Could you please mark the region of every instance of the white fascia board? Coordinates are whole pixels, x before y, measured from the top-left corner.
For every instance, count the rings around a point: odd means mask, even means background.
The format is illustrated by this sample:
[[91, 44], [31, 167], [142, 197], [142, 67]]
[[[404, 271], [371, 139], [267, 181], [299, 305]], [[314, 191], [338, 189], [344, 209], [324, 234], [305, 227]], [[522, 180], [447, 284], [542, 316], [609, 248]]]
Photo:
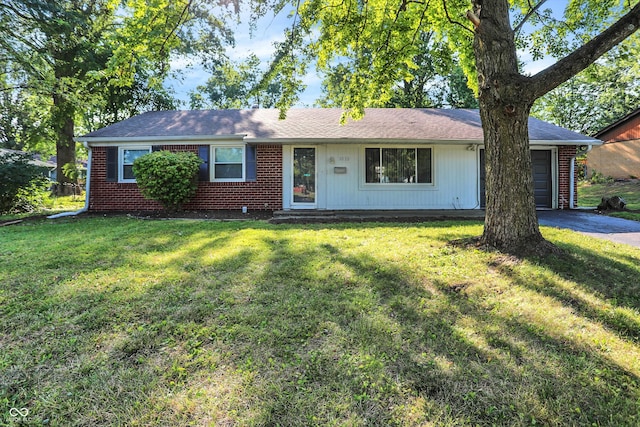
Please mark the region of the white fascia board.
[[[367, 144], [389, 144], [398, 145], [403, 144], [408, 145], [484, 145], [484, 140], [478, 139], [452, 140], [424, 139], [407, 139], [385, 138], [271, 138], [248, 138], [244, 141], [254, 144], [293, 145], [308, 144], [312, 145], [319, 144], [352, 144], [356, 145]], [[550, 146], [573, 145], [577, 146], [586, 145], [601, 145], [603, 142], [599, 140], [589, 139], [583, 140], [530, 140], [530, 146]]]
[[583, 140], [531, 140], [529, 145], [533, 145], [537, 146], [540, 145], [555, 146], [559, 146], [563, 145], [567, 146], [598, 145], [602, 145], [604, 141], [593, 139], [587, 139]]
[[231, 135], [197, 135], [175, 136], [154, 136], [132, 137], [77, 137], [73, 139], [77, 142], [81, 142], [86, 143], [91, 146], [106, 145], [133, 144], [169, 143], [176, 145], [188, 145], [197, 142], [203, 142], [236, 141], [245, 139], [245, 134], [233, 134]]
[[244, 141], [253, 144], [294, 145], [337, 144], [351, 144], [355, 145], [370, 144], [417, 145], [467, 145], [471, 144], [478, 145], [485, 143], [481, 140], [476, 139], [462, 140], [407, 139], [395, 138], [304, 138], [248, 138]]

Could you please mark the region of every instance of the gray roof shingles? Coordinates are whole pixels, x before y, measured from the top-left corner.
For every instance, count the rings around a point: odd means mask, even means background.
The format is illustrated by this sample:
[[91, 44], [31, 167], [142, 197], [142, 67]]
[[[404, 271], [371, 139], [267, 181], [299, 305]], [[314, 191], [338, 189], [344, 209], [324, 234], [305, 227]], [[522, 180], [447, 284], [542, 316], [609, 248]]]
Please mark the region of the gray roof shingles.
[[[289, 109], [285, 120], [279, 120], [279, 111], [274, 109], [226, 110], [159, 111], [145, 113], [95, 131], [77, 139], [82, 141], [97, 138], [116, 138], [120, 140], [128, 138], [206, 136], [217, 137], [242, 135], [247, 140], [316, 140], [336, 141], [341, 140], [367, 140], [460, 141], [482, 141], [482, 127], [478, 110], [460, 109], [396, 109], [374, 108], [365, 110], [364, 118], [357, 121], [350, 120], [343, 126], [339, 122], [343, 109]], [[530, 117], [529, 124], [530, 139], [539, 141], [598, 142], [600, 141]]]

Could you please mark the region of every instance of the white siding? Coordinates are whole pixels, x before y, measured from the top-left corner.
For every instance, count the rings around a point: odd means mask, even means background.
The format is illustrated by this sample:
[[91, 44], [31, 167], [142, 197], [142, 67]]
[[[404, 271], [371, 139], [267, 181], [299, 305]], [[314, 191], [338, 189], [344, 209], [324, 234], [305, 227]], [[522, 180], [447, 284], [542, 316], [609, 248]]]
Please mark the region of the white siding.
[[[315, 208], [333, 210], [399, 209], [479, 209], [479, 163], [477, 150], [469, 151], [467, 145], [432, 145], [433, 184], [364, 184], [364, 145], [350, 145], [328, 144], [317, 146], [317, 204]], [[292, 146], [283, 146], [283, 205], [285, 209], [297, 208], [292, 203], [292, 168], [291, 161]]]

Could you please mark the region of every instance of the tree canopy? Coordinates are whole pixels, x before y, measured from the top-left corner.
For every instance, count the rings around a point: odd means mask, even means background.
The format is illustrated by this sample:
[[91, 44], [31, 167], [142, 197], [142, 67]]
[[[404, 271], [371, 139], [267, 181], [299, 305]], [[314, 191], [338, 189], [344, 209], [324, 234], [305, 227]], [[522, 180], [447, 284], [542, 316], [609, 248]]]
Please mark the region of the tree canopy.
[[[445, 107], [454, 108], [477, 108], [477, 101], [473, 92], [468, 86], [458, 60], [444, 41], [434, 42], [434, 32], [422, 32], [419, 36], [419, 51], [413, 59], [415, 66], [409, 69], [409, 74], [391, 88], [388, 98], [374, 100], [366, 106], [373, 107], [388, 107], [423, 108], [430, 107], [441, 108]], [[323, 85], [323, 97], [318, 101], [321, 107], [342, 107], [352, 71], [347, 63], [338, 63], [337, 65], [328, 67]]]
[[[169, 72], [172, 54], [196, 50], [203, 55], [216, 55], [223, 45], [232, 41], [231, 34], [225, 29], [222, 15], [214, 16], [207, 3], [193, 0], [64, 0], [8, 0], [0, 4], [0, 57], [3, 91], [10, 94], [5, 106], [12, 101], [36, 98], [44, 121], [55, 138], [59, 181], [67, 182], [62, 166], [75, 162], [75, 143], [73, 138], [79, 122], [86, 129], [122, 119], [125, 115], [149, 108], [172, 105], [171, 98], [160, 85]], [[15, 126], [8, 126], [6, 134], [16, 135]], [[27, 140], [23, 138], [20, 143], [27, 144]]]
[[197, 109], [215, 108], [220, 109], [231, 109], [250, 108], [256, 106], [264, 108], [270, 108], [275, 106], [282, 87], [280, 79], [277, 75], [270, 81], [261, 84], [264, 72], [261, 67], [261, 61], [255, 54], [251, 54], [244, 62], [238, 62], [223, 58], [207, 65], [203, 68], [211, 74], [205, 84], [197, 87], [195, 91], [190, 93], [190, 108]]

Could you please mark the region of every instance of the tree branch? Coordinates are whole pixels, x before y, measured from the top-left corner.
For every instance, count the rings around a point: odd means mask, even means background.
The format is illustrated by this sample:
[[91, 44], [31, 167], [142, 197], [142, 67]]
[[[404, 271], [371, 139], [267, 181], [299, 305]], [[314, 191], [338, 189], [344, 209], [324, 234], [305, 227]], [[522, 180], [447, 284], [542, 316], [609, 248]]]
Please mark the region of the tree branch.
[[448, 21], [453, 24], [461, 27], [471, 32], [472, 33], [474, 33], [474, 30], [468, 27], [462, 23], [458, 21], [452, 19], [449, 14], [446, 3], [447, 3], [447, 0], [442, 0], [444, 10]]
[[533, 99], [537, 99], [585, 69], [605, 53], [620, 43], [640, 28], [640, 3], [638, 3], [623, 17], [590, 41], [570, 54], [544, 70], [529, 78], [529, 84], [532, 89]]
[[538, 10], [547, 0], [540, 0], [540, 2], [535, 6], [531, 9], [529, 11], [525, 16], [520, 24], [518, 24], [514, 30], [514, 33], [517, 33], [532, 15], [534, 15]]
[[175, 24], [171, 29], [163, 41], [160, 50], [160, 54], [164, 54], [166, 44], [170, 39], [177, 31], [180, 26], [185, 22], [186, 22], [185, 17], [192, 4], [192, 0], [189, 0], [183, 9], [178, 19]]

